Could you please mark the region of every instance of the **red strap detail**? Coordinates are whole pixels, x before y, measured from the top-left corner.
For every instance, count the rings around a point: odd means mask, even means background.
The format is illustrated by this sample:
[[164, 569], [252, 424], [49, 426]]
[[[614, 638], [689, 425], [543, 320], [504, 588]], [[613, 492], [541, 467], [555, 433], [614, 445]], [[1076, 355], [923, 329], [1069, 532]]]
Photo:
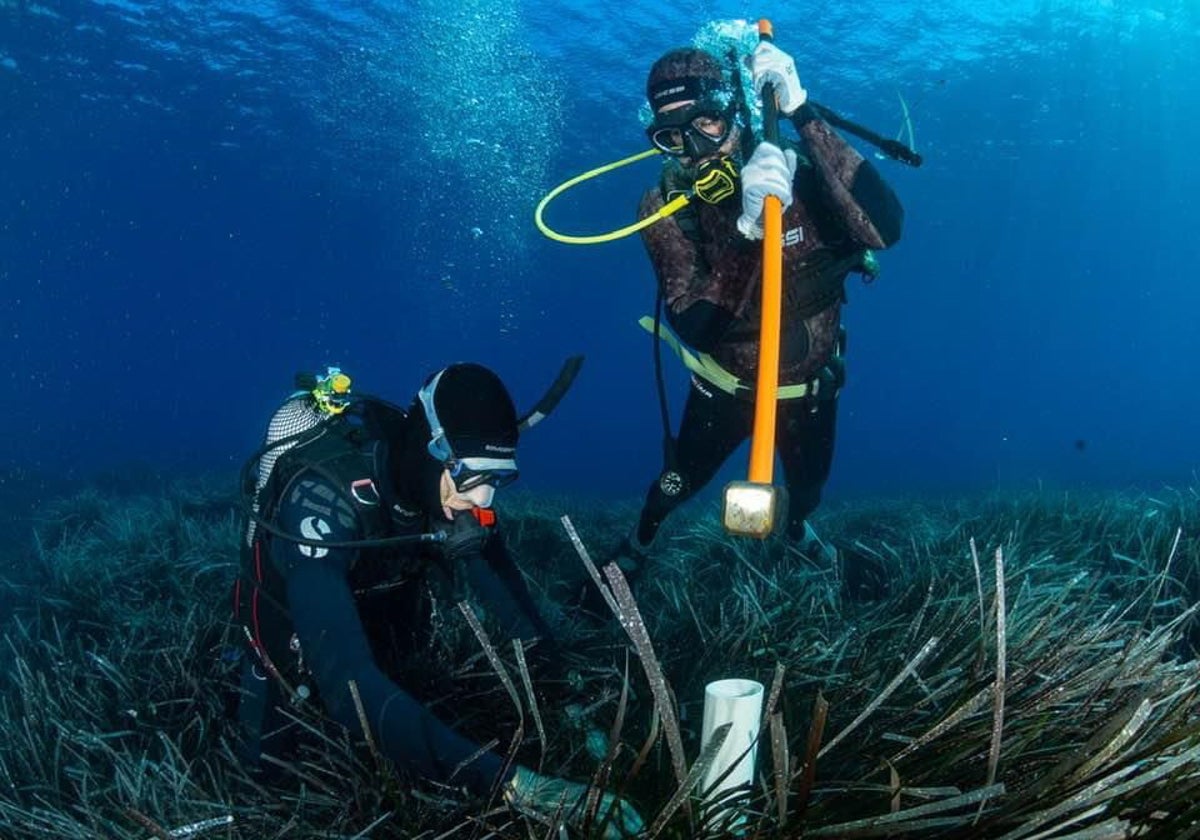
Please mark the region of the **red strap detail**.
[[494, 511], [490, 509], [475, 507], [469, 511], [483, 527], [494, 527], [497, 521], [497, 517]]
[[262, 648], [261, 635], [259, 625], [258, 607], [259, 603], [259, 589], [256, 587], [253, 592], [251, 602], [252, 640], [256, 647]]
[[233, 590], [233, 615], [235, 618], [240, 618], [240, 598], [241, 580], [240, 576], [235, 582]]
[[[261, 553], [261, 542], [256, 540], [254, 544], [254, 557], [256, 581], [251, 590], [250, 601], [250, 620], [248, 629], [250, 633], [249, 643], [256, 653], [267, 672], [276, 679], [286, 688], [287, 684], [283, 680], [271, 659], [263, 643], [262, 638], [259, 617], [259, 597], [263, 580], [262, 576]], [[237, 583], [237, 590], [240, 594], [240, 578]]]
[[252, 594], [252, 621], [253, 627], [250, 642], [264, 667], [270, 675], [276, 679], [290, 692], [289, 688], [282, 678], [266, 650], [261, 638], [258, 615], [259, 590], [256, 586]]

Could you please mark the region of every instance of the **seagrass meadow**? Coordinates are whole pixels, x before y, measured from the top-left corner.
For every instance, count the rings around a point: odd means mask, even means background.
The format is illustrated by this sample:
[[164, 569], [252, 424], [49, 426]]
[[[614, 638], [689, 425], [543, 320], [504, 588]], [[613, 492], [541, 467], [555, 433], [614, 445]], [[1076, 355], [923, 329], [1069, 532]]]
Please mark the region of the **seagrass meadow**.
[[[608, 733], [607, 753], [589, 754], [582, 729], [532, 665], [538, 648], [499, 637], [464, 604], [439, 603], [429, 640], [396, 674], [447, 721], [527, 765], [622, 792], [645, 816], [648, 836], [676, 838], [722, 835], [696, 804], [706, 757], [698, 747], [704, 683], [728, 675], [756, 679], [768, 686], [754, 791], [742, 813], [742, 837], [1187, 838], [1200, 836], [1200, 694], [1195, 606], [1200, 597], [1200, 497], [1193, 487], [1163, 488], [1152, 494], [1039, 492], [941, 500], [886, 500], [827, 506], [816, 523], [840, 549], [837, 567], [820, 567], [778, 541], [752, 542], [724, 536], [712, 508], [689, 507], [658, 544], [656, 561], [631, 593], [620, 570], [602, 560], [631, 521], [633, 509], [555, 498], [509, 497], [500, 508], [510, 546], [559, 626], [571, 659], [572, 691], [590, 698], [585, 718]], [[3, 548], [3, 684], [0, 693], [0, 838], [520, 838], [566, 837], [561, 815], [519, 816], [501, 802], [407, 778], [376, 755], [369, 731], [332, 728], [303, 707], [294, 714], [310, 734], [303, 754], [279, 762], [281, 781], [268, 787], [242, 773], [232, 756], [225, 691], [237, 638], [228, 613], [241, 524], [226, 481], [158, 482], [154, 497], [97, 488], [61, 498], [31, 513], [26, 541]], [[602, 581], [615, 614], [591, 622], [553, 606]], [[595, 812], [573, 836], [602, 836], [605, 814]]]

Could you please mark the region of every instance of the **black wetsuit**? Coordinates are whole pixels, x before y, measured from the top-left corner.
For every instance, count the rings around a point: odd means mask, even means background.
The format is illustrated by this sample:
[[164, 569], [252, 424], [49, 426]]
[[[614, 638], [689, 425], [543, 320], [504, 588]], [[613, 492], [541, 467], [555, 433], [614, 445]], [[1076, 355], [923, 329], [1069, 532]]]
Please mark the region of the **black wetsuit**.
[[[354, 681], [377, 748], [399, 767], [425, 778], [462, 785], [477, 794], [487, 792], [502, 768], [502, 757], [488, 750], [461, 767], [481, 747], [440, 721], [380, 665], [422, 637], [428, 625], [426, 585], [434, 566], [449, 572], [437, 549], [324, 549], [261, 533], [247, 571], [243, 571], [240, 618], [254, 642], [244, 664], [239, 718], [243, 735], [242, 756], [252, 766], [270, 770], [260, 759], [261, 753], [287, 758], [300, 731], [282, 712], [300, 685], [315, 697], [330, 717], [356, 734], [363, 728], [348, 684]], [[481, 528], [469, 512], [450, 524], [438, 510], [433, 516], [398, 504], [387, 473], [387, 457], [378, 441], [359, 442], [364, 470], [357, 481], [372, 480], [369, 489], [349, 493], [334, 469], [293, 466], [300, 453], [288, 452], [274, 469], [293, 472], [279, 487], [281, 498], [269, 517], [281, 532], [337, 543], [435, 529]], [[548, 631], [498, 533], [481, 538], [477, 549], [457, 558], [453, 573], [468, 582], [481, 607], [513, 638], [547, 637]], [[368, 529], [359, 501], [377, 499], [380, 526]]]
[[[637, 536], [642, 545], [648, 545], [662, 523], [672, 511], [711, 481], [723, 463], [748, 436], [753, 424], [755, 406], [749, 399], [728, 395], [693, 375], [676, 442], [674, 468], [685, 482], [682, 492], [670, 495], [663, 490], [663, 481], [655, 481], [649, 489], [639, 522]], [[819, 505], [821, 490], [830, 473], [833, 458], [837, 403], [832, 397], [818, 400], [803, 399], [780, 401], [777, 410], [776, 445], [788, 491], [788, 535], [796, 540], [803, 536], [805, 519]]]
[[[776, 444], [789, 488], [788, 532], [795, 537], [802, 535], [805, 518], [816, 508], [832, 463], [836, 417], [836, 396], [842, 383], [840, 312], [846, 275], [861, 267], [866, 250], [887, 248], [899, 239], [904, 213], [894, 193], [867, 162], [808, 107], [802, 107], [792, 120], [801, 138], [800, 161], [793, 184], [793, 203], [783, 215], [783, 297], [779, 385], [822, 382], [816, 396], [779, 401]], [[639, 543], [649, 544], [668, 514], [709, 482], [725, 460], [750, 433], [753, 421], [753, 387], [757, 373], [762, 243], [745, 239], [736, 228], [741, 198], [734, 197], [715, 205], [694, 201], [683, 211], [645, 229], [642, 234], [665, 304], [668, 323], [685, 344], [707, 355], [746, 385], [731, 395], [694, 374], [675, 448], [675, 463], [666, 465], [683, 479], [674, 481], [652, 483], [636, 530]], [[639, 214], [642, 219], [658, 211], [673, 192], [690, 186], [690, 174], [674, 161], [668, 163], [661, 185], [644, 196]]]

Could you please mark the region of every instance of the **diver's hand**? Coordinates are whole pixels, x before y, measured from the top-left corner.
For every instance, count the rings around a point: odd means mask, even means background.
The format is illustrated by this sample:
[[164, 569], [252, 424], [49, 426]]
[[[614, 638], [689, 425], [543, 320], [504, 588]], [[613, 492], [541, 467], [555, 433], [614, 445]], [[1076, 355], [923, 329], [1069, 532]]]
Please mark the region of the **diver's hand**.
[[[504, 793], [505, 800], [513, 809], [531, 816], [549, 817], [561, 809], [568, 823], [576, 828], [582, 827], [588, 786], [555, 777], [542, 775], [522, 766], [518, 766]], [[612, 794], [603, 793], [597, 813], [597, 824], [611, 811], [603, 836], [608, 840], [618, 840], [636, 835], [644, 829], [644, 822], [632, 805]]]
[[456, 513], [442, 545], [443, 554], [447, 560], [453, 563], [466, 560], [476, 556], [481, 552], [489, 536], [489, 531], [468, 511], [461, 511]]
[[789, 116], [807, 101], [807, 92], [801, 85], [792, 57], [768, 41], [763, 41], [758, 44], [751, 57], [751, 66], [754, 90], [761, 96], [763, 85], [773, 83], [779, 109], [783, 114]]
[[785, 211], [793, 202], [792, 183], [796, 171], [797, 161], [796, 153], [792, 150], [782, 150], [774, 144], [764, 141], [759, 144], [741, 171], [742, 201], [742, 213], [737, 222], [738, 230], [748, 239], [761, 239], [763, 235], [761, 220], [764, 200], [767, 195], [776, 195], [780, 200]]
[[574, 728], [582, 732], [585, 738], [585, 751], [595, 762], [602, 762], [609, 751], [609, 738], [599, 727], [595, 726], [588, 716], [587, 711], [580, 703], [569, 703], [564, 709], [568, 723]]

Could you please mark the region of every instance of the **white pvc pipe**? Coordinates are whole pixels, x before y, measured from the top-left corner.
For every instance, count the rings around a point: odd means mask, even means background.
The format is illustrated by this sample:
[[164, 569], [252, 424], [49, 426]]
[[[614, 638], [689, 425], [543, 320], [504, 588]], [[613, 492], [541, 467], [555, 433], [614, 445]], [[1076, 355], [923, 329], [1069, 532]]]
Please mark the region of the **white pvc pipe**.
[[[729, 795], [730, 788], [739, 788], [749, 791], [753, 788], [757, 750], [756, 742], [760, 726], [764, 689], [762, 683], [746, 679], [724, 679], [706, 685], [701, 750], [707, 745], [714, 730], [727, 723], [733, 724], [701, 784], [701, 791], [706, 805]], [[733, 767], [720, 783], [715, 781]]]

